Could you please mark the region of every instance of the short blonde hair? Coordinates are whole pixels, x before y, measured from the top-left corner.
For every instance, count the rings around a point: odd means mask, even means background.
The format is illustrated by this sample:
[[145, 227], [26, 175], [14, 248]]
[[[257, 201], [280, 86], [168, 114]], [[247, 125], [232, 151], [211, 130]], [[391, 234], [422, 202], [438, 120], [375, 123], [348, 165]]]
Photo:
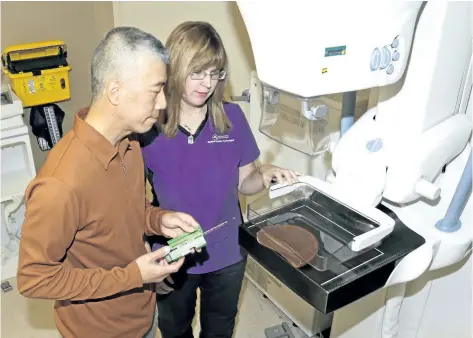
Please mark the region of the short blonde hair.
[[[186, 80], [191, 72], [199, 72], [209, 67], [213, 66], [220, 70], [226, 70], [228, 75], [227, 64], [228, 66], [227, 55], [223, 43], [219, 35], [216, 31], [209, 23], [189, 21], [181, 24], [172, 31], [166, 43], [166, 47], [169, 53], [168, 76], [168, 81], [166, 86], [167, 100], [167, 121], [162, 127], [164, 134], [169, 137], [175, 136], [177, 132], [180, 119], [180, 114], [181, 102], [185, 87]], [[208, 102], [209, 106], [210, 118], [219, 133], [224, 133], [231, 128], [231, 123], [225, 113], [223, 106], [223, 99], [227, 76], [225, 79], [219, 81], [212, 96], [210, 97]]]

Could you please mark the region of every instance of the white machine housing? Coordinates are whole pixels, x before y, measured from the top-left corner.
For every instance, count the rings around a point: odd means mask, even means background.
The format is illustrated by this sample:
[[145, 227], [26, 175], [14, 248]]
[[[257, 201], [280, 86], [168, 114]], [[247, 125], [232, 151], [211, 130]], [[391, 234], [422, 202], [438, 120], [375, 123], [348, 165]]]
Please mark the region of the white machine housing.
[[389, 1], [380, 6], [367, 2], [345, 2], [341, 11], [341, 3], [311, 1], [296, 5], [286, 2], [239, 1], [238, 6], [246, 26], [251, 43], [259, 79], [266, 84], [292, 94], [306, 98], [381, 86], [395, 83], [402, 77], [408, 61], [416, 21], [422, 1]]
[[[471, 85], [471, 77], [467, 76], [471, 64], [472, 46], [472, 34], [471, 3], [455, 4], [446, 2], [428, 4], [422, 12], [422, 18], [418, 23], [407, 72], [399, 85], [380, 88], [378, 105], [364, 115], [360, 121], [342, 137], [333, 154], [333, 170], [338, 174], [347, 170], [353, 174], [347, 176], [359, 178], [343, 183], [353, 191], [362, 187], [372, 187], [377, 195], [368, 197], [376, 204], [380, 202], [381, 196], [394, 203], [408, 203], [416, 200], [420, 197], [433, 201], [437, 200], [441, 193], [440, 188], [432, 183], [438, 176], [443, 166], [448, 163], [463, 151], [471, 134], [471, 123], [465, 113]], [[376, 188], [370, 176], [384, 176]], [[377, 166], [362, 166], [373, 158]], [[356, 168], [350, 168], [355, 159], [361, 165]]]
[[24, 124], [22, 117], [23, 111], [23, 107], [21, 101], [12, 90], [11, 86], [5, 83], [6, 84], [2, 84], [1, 91], [1, 130], [4, 131], [11, 128], [15, 128], [19, 126], [23, 126]]
[[2, 217], [1, 239], [1, 275], [2, 281], [16, 276], [18, 261], [18, 253], [21, 228], [24, 218], [25, 209], [24, 202], [24, 194], [28, 184], [34, 177], [36, 173], [28, 128], [23, 119], [23, 106], [20, 99], [16, 96], [9, 84], [2, 84], [1, 91], [1, 114], [0, 118], [1, 134], [0, 142], [1, 150], [1, 213]]
[[[423, 2], [390, 1], [374, 7], [372, 3], [345, 2], [342, 12], [338, 3], [306, 2], [303, 6], [292, 6], [288, 3], [275, 3], [240, 1], [238, 5], [247, 29], [252, 46], [259, 80], [264, 84], [304, 99], [336, 93], [359, 90], [374, 87], [381, 87], [378, 105], [344, 135], [334, 151], [332, 167], [337, 174], [336, 187], [346, 193], [375, 206], [384, 198], [396, 203], [408, 203], [422, 197], [434, 200], [440, 196], [440, 189], [432, 183], [445, 164], [461, 153], [471, 134], [471, 127], [464, 115], [452, 116], [458, 113], [461, 105], [459, 92], [463, 91], [467, 82], [466, 72], [471, 58], [471, 21], [467, 2], [463, 6], [452, 6], [447, 2], [428, 5], [419, 26], [415, 27]], [[382, 87], [396, 82], [400, 84], [394, 93], [392, 87]], [[297, 55], [297, 62], [292, 62], [291, 52]], [[410, 70], [403, 78], [408, 62]], [[261, 17], [266, 15], [265, 22], [261, 25]], [[412, 47], [414, 36], [416, 44]]]

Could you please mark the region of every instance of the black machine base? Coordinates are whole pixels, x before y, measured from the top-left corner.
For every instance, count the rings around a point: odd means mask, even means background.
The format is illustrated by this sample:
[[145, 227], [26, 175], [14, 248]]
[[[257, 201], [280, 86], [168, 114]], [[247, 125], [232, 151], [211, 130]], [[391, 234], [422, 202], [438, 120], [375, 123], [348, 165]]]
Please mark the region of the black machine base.
[[[347, 261], [339, 263], [341, 267], [347, 269], [348, 273], [342, 273], [318, 269], [310, 264], [298, 269], [294, 268], [278, 253], [259, 244], [256, 235], [260, 229], [256, 224], [262, 220], [255, 219], [242, 224], [239, 229], [239, 242], [242, 248], [260, 264], [289, 288], [310, 304], [316, 309], [327, 314], [343, 307], [383, 287], [394, 269], [396, 261], [402, 258], [425, 243], [424, 238], [413, 231], [400, 221], [394, 212], [382, 205], [377, 208], [390, 216], [395, 222], [394, 231], [382, 241], [380, 245]], [[263, 216], [269, 218], [274, 215], [270, 214]], [[275, 214], [282, 211], [278, 209]], [[361, 262], [364, 258], [366, 262]]]

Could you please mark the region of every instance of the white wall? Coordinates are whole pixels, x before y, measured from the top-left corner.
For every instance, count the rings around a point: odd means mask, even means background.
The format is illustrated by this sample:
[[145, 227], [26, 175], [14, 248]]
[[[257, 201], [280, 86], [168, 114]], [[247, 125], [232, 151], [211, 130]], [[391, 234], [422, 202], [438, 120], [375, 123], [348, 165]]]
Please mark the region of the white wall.
[[[65, 134], [72, 126], [75, 114], [79, 109], [89, 104], [91, 99], [90, 65], [93, 51], [105, 33], [113, 27], [113, 18], [112, 3], [105, 1], [98, 2], [92, 1], [81, 2], [75, 1], [59, 1], [55, 2], [39, 1], [14, 1], [1, 3], [1, 49], [14, 45], [49, 40], [63, 40], [68, 46], [68, 61], [72, 68], [69, 74], [71, 90], [71, 99], [57, 104], [65, 113], [63, 128]], [[36, 138], [30, 131], [30, 137], [35, 164], [37, 172], [41, 168], [48, 153], [40, 150]], [[25, 121], [29, 127], [29, 109], [25, 109]]]
[[[153, 1], [147, 2], [135, 1], [131, 2], [121, 1], [113, 3], [114, 19], [115, 26], [132, 25], [153, 34], [164, 43], [173, 29], [181, 23], [188, 20], [195, 21], [206, 21], [213, 25], [222, 38], [229, 58], [229, 84], [226, 92], [227, 96], [232, 95], [240, 95], [243, 90], [249, 87], [251, 69], [254, 69], [254, 61], [248, 36], [237, 6], [235, 2], [202, 2], [198, 1], [192, 2], [188, 1], [182, 2], [167, 2]], [[242, 104], [242, 109], [247, 110], [246, 104]]]

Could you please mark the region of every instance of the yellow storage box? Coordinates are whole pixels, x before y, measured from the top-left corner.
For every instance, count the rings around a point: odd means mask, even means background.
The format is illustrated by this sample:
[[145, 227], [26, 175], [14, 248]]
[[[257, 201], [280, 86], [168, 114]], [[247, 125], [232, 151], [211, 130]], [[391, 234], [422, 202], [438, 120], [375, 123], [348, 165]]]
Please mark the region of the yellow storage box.
[[67, 61], [67, 45], [62, 41], [46, 41], [35, 43], [11, 46], [5, 49], [2, 54], [2, 70], [9, 78], [12, 89], [22, 102], [24, 107], [29, 107], [58, 102], [70, 99], [70, 91], [69, 72], [71, 68]]

